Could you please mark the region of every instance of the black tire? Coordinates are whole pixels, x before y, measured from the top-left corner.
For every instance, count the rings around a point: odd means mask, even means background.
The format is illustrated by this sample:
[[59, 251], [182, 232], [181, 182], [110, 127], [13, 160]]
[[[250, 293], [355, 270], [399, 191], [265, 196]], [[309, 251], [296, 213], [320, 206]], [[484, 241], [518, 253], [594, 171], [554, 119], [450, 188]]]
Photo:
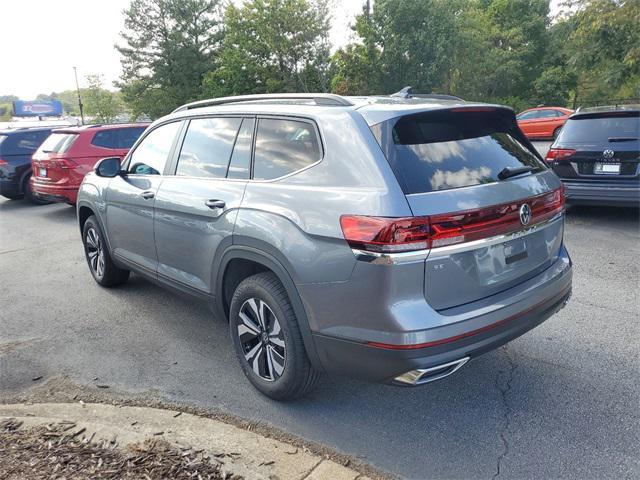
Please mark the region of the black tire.
[[95, 216], [91, 215], [86, 221], [83, 228], [82, 238], [84, 247], [85, 255], [91, 273], [97, 283], [105, 287], [113, 287], [125, 283], [130, 275], [130, 271], [117, 267], [114, 263], [109, 253], [105, 239], [105, 237]]
[[37, 205], [44, 205], [52, 203], [52, 202], [40, 199], [34, 194], [31, 188], [30, 180], [32, 175], [28, 175], [24, 181], [23, 186], [23, 190], [25, 198], [30, 202]]
[[[230, 307], [230, 333], [236, 354], [243, 372], [256, 389], [268, 397], [278, 400], [287, 400], [301, 397], [310, 392], [316, 385], [321, 374], [314, 369], [309, 360], [304, 345], [296, 316], [285, 289], [274, 273], [264, 272], [252, 276], [242, 281], [235, 290]], [[254, 313], [266, 304], [263, 322]], [[246, 327], [248, 323], [241, 318], [241, 308], [243, 313], [252, 322], [251, 329]], [[240, 333], [239, 328], [243, 329], [245, 333]], [[259, 330], [257, 334], [252, 329]], [[251, 356], [253, 351], [258, 352]]]
[[24, 198], [24, 195], [22, 194], [10, 195], [4, 194], [2, 196], [10, 200], [18, 200]]

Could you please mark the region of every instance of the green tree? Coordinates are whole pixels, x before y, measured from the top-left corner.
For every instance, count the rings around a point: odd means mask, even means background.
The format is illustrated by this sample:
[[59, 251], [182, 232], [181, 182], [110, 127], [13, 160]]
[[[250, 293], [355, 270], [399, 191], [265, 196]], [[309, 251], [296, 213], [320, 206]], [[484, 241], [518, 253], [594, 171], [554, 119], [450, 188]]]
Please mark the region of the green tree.
[[89, 117], [93, 117], [93, 121], [97, 123], [110, 123], [116, 120], [116, 118], [124, 112], [124, 107], [119, 96], [119, 93], [110, 91], [104, 88], [102, 77], [99, 75], [94, 74], [86, 76], [87, 88], [83, 89], [84, 112]]
[[204, 83], [207, 96], [218, 96], [253, 93], [327, 91], [329, 87], [329, 15], [325, 0], [251, 0], [238, 7], [231, 3], [226, 8], [224, 40], [219, 56], [218, 68], [209, 72]]
[[422, 93], [440, 89], [446, 84], [447, 74], [451, 68], [453, 53], [453, 41], [456, 27], [454, 12], [446, 0], [376, 0], [370, 13], [365, 6], [362, 14], [356, 18], [355, 28], [360, 40], [354, 45], [350, 45], [336, 53], [333, 58], [337, 70], [332, 83], [335, 90], [351, 93], [392, 93], [409, 84]]
[[123, 73], [119, 83], [124, 100], [130, 107], [134, 117], [145, 113], [153, 118], [166, 114], [181, 104], [202, 98], [202, 81], [205, 73], [214, 68], [215, 55], [221, 38], [220, 13], [220, 0], [132, 0], [130, 7], [125, 12], [125, 29], [120, 33], [124, 44], [115, 46], [121, 55]]
[[576, 12], [574, 16], [564, 21], [575, 22], [575, 27], [565, 43], [569, 66], [577, 72], [578, 78], [577, 93], [577, 104], [582, 100], [602, 100], [616, 98], [640, 97], [640, 0], [581, 0], [569, 2]]

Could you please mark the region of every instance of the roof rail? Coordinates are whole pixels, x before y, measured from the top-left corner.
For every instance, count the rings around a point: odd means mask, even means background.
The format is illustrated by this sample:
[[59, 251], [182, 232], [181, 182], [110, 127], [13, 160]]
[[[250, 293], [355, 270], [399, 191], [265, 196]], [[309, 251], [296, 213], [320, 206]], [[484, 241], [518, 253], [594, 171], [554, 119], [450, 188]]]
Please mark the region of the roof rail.
[[407, 99], [414, 98], [433, 99], [444, 100], [463, 100], [456, 96], [445, 94], [440, 94], [432, 93], [428, 94], [416, 93], [413, 92], [413, 87], [409, 86], [406, 86], [399, 91], [390, 95], [392, 97], [403, 98]]
[[198, 101], [182, 105], [172, 112], [177, 112], [197, 108], [236, 103], [259, 101], [280, 100], [313, 100], [317, 105], [328, 106], [351, 106], [354, 104], [341, 96], [333, 94], [323, 93], [286, 93], [282, 94], [265, 94], [247, 95], [224, 97]]

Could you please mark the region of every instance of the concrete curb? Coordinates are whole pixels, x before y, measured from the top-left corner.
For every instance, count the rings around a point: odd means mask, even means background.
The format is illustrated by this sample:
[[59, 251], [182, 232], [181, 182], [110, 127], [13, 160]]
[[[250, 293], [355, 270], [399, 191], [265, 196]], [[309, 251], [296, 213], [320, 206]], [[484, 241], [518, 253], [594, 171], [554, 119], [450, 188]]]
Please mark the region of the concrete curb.
[[162, 439], [179, 447], [191, 447], [213, 455], [228, 454], [220, 459], [227, 471], [251, 479], [301, 479], [313, 480], [330, 478], [336, 480], [364, 480], [369, 478], [349, 468], [300, 448], [215, 420], [175, 411], [144, 407], [118, 406], [90, 403], [42, 403], [38, 404], [18, 404], [0, 405], [0, 421], [9, 418], [15, 418], [24, 422], [23, 428], [67, 420], [76, 423], [76, 430], [85, 429], [81, 434], [87, 438], [93, 437], [93, 441], [115, 440], [120, 448], [149, 439]]

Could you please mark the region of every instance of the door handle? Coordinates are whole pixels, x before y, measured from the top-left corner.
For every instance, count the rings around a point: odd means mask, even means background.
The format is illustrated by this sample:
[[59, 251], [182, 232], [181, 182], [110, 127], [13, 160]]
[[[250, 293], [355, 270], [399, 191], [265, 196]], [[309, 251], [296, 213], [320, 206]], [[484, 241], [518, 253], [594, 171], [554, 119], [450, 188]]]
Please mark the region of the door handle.
[[226, 204], [224, 201], [220, 200], [207, 200], [206, 202], [205, 200], [205, 205], [211, 209], [221, 209], [225, 208]]
[[149, 190], [141, 193], [140, 194], [141, 197], [145, 199], [151, 199], [155, 197], [155, 192]]

